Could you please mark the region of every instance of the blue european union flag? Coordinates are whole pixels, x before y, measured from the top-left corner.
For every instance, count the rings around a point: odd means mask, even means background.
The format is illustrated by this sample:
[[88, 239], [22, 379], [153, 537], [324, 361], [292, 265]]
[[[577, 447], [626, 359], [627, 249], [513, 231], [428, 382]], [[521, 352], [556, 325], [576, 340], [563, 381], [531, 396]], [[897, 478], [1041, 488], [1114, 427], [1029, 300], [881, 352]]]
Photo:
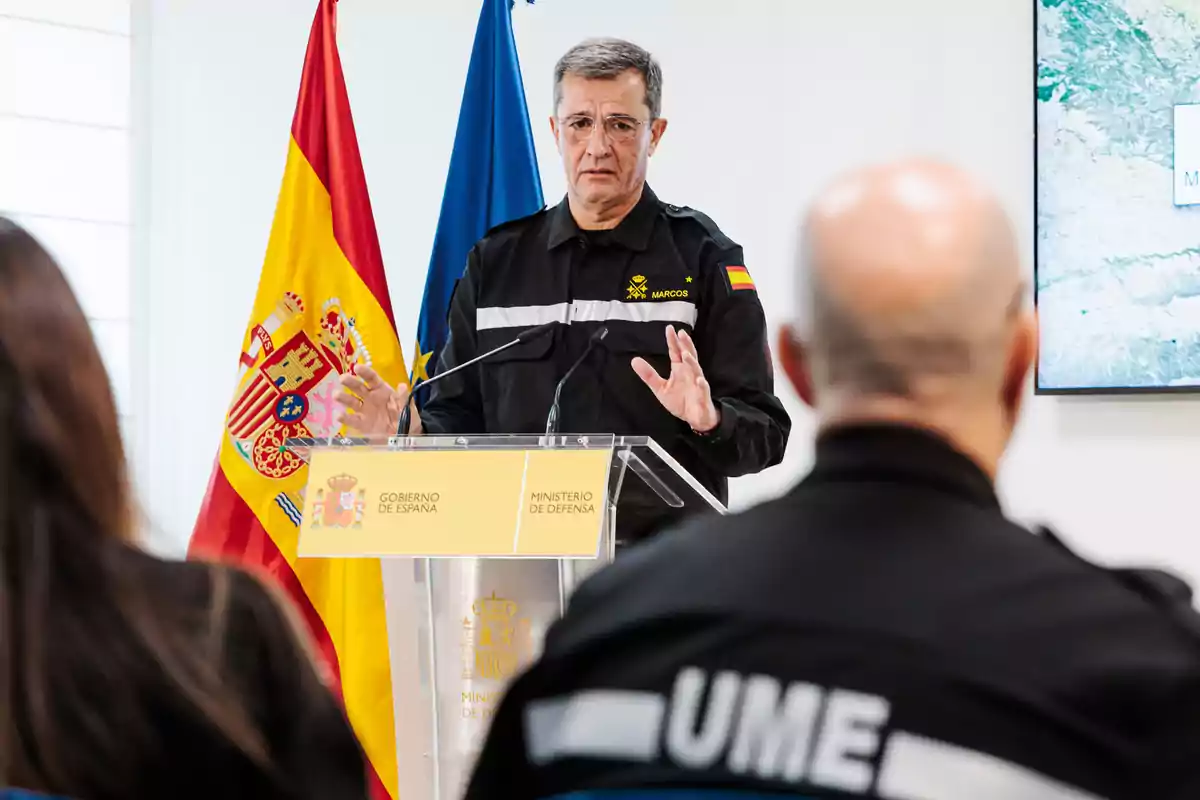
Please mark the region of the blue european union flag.
[[[484, 0], [477, 28], [423, 298], [411, 379], [414, 384], [435, 374], [437, 356], [446, 339], [448, 309], [454, 282], [461, 276], [471, 247], [493, 226], [539, 211], [544, 203], [511, 19], [512, 0]], [[419, 407], [426, 398], [423, 392], [416, 398]]]

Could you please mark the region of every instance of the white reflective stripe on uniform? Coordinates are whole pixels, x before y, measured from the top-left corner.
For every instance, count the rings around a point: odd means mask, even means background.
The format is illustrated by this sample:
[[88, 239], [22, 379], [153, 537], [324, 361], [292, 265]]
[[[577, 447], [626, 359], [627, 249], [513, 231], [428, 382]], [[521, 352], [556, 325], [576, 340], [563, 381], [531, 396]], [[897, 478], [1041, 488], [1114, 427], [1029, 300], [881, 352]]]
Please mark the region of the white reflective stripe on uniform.
[[540, 764], [575, 756], [645, 762], [655, 759], [659, 752], [659, 736], [666, 707], [666, 699], [655, 693], [612, 690], [595, 690], [581, 692], [567, 697], [533, 701], [525, 711], [527, 755], [532, 764]]
[[[585, 690], [575, 694], [532, 701], [524, 712], [526, 754], [531, 764], [542, 765], [565, 758], [602, 759], [644, 764], [663, 758], [685, 772], [724, 767], [748, 776], [771, 781], [805, 782], [825, 788], [843, 788], [850, 779], [867, 786], [874, 782], [875, 796], [887, 800], [1097, 800], [1104, 799], [1020, 765], [984, 753], [898, 730], [872, 743], [870, 731], [856, 726], [854, 719], [843, 714], [840, 723], [828, 720], [839, 690], [833, 691], [823, 716], [816, 706], [789, 705], [788, 695], [775, 695], [779, 703], [713, 711], [699, 696], [669, 697], [657, 693], [621, 690]], [[704, 745], [705, 757], [681, 759], [667, 729], [668, 717], [681, 713], [680, 702], [698, 704], [700, 733], [688, 732], [711, 740]], [[872, 768], [871, 750], [883, 752], [878, 771]], [[788, 770], [791, 757], [797, 757], [797, 770]], [[737, 680], [736, 673], [724, 672], [722, 677]], [[744, 753], [738, 750], [739, 743], [752, 748]], [[753, 692], [740, 693], [743, 704]], [[686, 721], [689, 726], [698, 722], [690, 716]]]
[[552, 305], [541, 305], [506, 307], [489, 307], [476, 309], [476, 329], [523, 328], [536, 326], [555, 321], [567, 323], [570, 308], [566, 302]]
[[1097, 797], [1020, 766], [985, 754], [900, 731], [889, 738], [878, 776], [877, 794], [890, 800], [961, 800], [968, 797], [975, 800], [1101, 800]]
[[552, 322], [600, 322], [613, 321], [677, 323], [694, 327], [697, 317], [697, 310], [694, 303], [682, 301], [646, 302], [633, 303], [617, 301], [577, 300], [570, 304], [564, 303], [544, 305], [478, 308], [476, 314], [476, 329], [525, 328]]
[[571, 320], [581, 322], [627, 321], [634, 322], [673, 322], [694, 327], [697, 317], [697, 310], [694, 303], [682, 301], [644, 302], [638, 303], [615, 301], [578, 300], [572, 304]]

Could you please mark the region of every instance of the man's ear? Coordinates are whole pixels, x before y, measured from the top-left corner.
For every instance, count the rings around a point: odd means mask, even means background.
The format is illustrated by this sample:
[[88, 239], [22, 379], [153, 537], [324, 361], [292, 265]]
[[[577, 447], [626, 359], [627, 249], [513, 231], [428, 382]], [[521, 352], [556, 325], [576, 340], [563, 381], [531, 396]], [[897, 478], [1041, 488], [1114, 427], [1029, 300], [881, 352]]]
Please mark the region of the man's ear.
[[811, 373], [809, 352], [792, 325], [783, 325], [780, 330], [777, 343], [777, 350], [780, 362], [790, 382], [802, 401], [811, 408], [815, 408], [816, 398]]
[[562, 151], [559, 135], [558, 121], [556, 117], [552, 115], [549, 119], [550, 128], [555, 141], [557, 150], [561, 153]]
[[1038, 357], [1039, 340], [1036, 314], [1032, 311], [1025, 311], [1020, 317], [1016, 326], [1007, 358], [1002, 388], [1001, 400], [1011, 426], [1015, 426], [1023, 405], [1025, 394], [1025, 388]]
[[664, 118], [659, 118], [652, 121], [650, 125], [650, 134], [649, 155], [654, 154], [668, 126], [668, 120]]

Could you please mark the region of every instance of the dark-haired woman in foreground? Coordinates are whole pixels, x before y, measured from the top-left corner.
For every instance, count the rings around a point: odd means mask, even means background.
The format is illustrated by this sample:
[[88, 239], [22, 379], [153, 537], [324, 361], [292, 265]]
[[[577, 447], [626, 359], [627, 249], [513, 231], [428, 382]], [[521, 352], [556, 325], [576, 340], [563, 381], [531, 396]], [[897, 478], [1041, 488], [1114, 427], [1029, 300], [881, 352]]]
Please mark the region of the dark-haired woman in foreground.
[[365, 760], [341, 709], [320, 680], [286, 605], [246, 574], [221, 567], [158, 560], [135, 547], [133, 510], [115, 406], [108, 377], [84, 315], [58, 266], [32, 236], [0, 216], [0, 784], [90, 800], [221, 798], [357, 800], [366, 796]]

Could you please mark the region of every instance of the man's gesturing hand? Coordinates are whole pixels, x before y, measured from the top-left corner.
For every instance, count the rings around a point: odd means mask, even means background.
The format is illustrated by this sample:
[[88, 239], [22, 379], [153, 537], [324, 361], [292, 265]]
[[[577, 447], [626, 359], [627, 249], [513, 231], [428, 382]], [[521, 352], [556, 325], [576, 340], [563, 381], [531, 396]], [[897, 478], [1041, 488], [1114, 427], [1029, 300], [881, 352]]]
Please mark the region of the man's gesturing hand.
[[688, 333], [676, 331], [669, 325], [666, 329], [666, 337], [670, 359], [670, 375], [666, 378], [661, 377], [647, 361], [640, 357], [634, 358], [631, 363], [633, 369], [654, 394], [660, 403], [674, 416], [688, 423], [694, 431], [704, 433], [715, 429], [720, 422], [720, 413], [712, 400], [711, 389], [700, 366], [695, 345]]
[[[333, 397], [336, 405], [335, 420], [338, 425], [345, 425], [347, 430], [363, 435], [390, 435], [397, 430], [400, 414], [405, 402], [410, 402], [409, 386], [402, 384], [394, 389], [386, 384], [369, 366], [358, 364], [353, 371], [340, 375], [340, 387]], [[421, 434], [421, 419], [413, 403], [410, 412], [410, 435]]]

